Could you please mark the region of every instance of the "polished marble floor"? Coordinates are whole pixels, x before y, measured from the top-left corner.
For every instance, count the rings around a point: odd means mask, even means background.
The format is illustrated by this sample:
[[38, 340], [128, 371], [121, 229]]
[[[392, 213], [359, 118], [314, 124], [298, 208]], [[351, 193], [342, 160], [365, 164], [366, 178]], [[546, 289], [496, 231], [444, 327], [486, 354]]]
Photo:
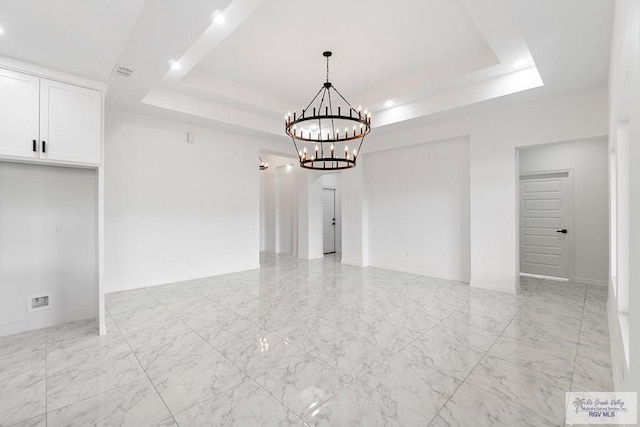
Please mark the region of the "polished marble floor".
[[602, 287], [524, 279], [521, 294], [512, 295], [472, 288], [463, 283], [379, 269], [344, 266], [333, 255], [321, 260], [307, 261], [264, 253], [258, 270], [107, 295], [107, 336], [96, 336], [95, 321], [84, 321], [0, 338], [0, 425], [39, 426], [176, 426], [228, 425], [249, 426], [529, 426], [564, 425], [564, 391], [600, 391], [613, 390], [605, 309], [606, 290]]

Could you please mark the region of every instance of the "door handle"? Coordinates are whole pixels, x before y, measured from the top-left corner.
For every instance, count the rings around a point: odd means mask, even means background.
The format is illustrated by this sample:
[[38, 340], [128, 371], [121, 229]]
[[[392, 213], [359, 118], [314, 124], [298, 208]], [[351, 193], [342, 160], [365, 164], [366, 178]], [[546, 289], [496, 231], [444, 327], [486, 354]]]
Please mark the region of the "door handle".
[[567, 229], [564, 229], [560, 230], [556, 230], [557, 233], [561, 233], [566, 234], [568, 233], [568, 230]]
[[46, 141], [43, 140], [42, 143], [42, 152], [45, 153], [46, 153]]
[[32, 143], [32, 148], [33, 152], [36, 152], [37, 150], [36, 145], [37, 143], [35, 139], [32, 141], [33, 145]]

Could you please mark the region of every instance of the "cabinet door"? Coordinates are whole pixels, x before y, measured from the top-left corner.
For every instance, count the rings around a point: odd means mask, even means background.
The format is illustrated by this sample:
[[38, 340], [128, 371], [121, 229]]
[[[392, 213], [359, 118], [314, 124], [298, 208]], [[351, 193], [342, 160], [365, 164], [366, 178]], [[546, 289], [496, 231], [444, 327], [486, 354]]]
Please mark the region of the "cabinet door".
[[34, 152], [33, 141], [39, 141], [39, 78], [7, 70], [0, 69], [0, 155], [34, 158], [38, 157], [37, 146]]
[[102, 94], [96, 91], [45, 79], [41, 79], [40, 106], [40, 157], [46, 159], [64, 161], [99, 164], [101, 160], [102, 106]]

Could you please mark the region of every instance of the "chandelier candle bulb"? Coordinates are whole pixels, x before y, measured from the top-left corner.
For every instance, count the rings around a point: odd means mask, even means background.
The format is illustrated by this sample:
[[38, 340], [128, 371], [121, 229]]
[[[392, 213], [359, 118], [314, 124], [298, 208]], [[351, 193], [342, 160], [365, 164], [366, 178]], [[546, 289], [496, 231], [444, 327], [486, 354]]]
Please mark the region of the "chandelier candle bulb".
[[332, 144], [331, 147], [331, 158], [334, 158], [334, 144]]

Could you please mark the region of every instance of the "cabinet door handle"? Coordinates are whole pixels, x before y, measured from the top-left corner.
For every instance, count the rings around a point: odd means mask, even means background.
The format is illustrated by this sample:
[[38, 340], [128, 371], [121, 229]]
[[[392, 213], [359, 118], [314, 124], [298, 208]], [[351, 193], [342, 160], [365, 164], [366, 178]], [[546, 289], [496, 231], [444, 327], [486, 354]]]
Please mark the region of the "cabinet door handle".
[[37, 143], [35, 139], [33, 141], [32, 148], [33, 152], [36, 152], [37, 150], [36, 145]]
[[42, 143], [42, 152], [45, 153], [46, 153], [46, 141], [43, 140]]

